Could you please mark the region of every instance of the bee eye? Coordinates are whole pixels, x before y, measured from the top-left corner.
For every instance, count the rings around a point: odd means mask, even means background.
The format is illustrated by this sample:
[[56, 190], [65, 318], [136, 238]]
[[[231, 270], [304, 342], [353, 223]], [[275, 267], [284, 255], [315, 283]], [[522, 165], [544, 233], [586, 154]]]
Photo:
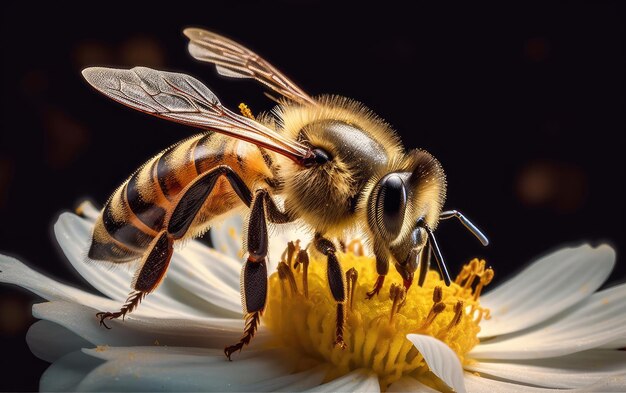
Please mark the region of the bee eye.
[[331, 160], [331, 157], [329, 153], [328, 153], [324, 150], [320, 148], [316, 148], [312, 150], [312, 151], [314, 155], [314, 160], [316, 164], [321, 165]]
[[402, 178], [396, 173], [390, 173], [381, 179], [378, 184], [379, 185], [375, 201], [375, 209], [378, 217], [377, 221], [380, 229], [394, 238], [400, 232], [405, 214], [407, 199], [407, 192]]

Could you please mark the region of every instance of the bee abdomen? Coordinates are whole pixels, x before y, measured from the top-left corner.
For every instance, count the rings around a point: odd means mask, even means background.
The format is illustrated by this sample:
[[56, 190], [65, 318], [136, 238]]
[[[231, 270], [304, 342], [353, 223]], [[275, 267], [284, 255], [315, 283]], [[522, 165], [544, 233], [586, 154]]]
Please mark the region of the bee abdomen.
[[205, 138], [212, 139], [213, 134], [198, 135], [183, 141], [165, 150], [155, 162], [155, 173], [157, 181], [162, 193], [169, 202], [173, 202], [177, 200], [178, 195], [199, 173], [196, 168], [194, 153], [200, 142]]
[[[198, 176], [215, 168], [219, 165], [228, 165], [238, 172], [246, 184], [252, 189], [262, 181], [271, 182], [273, 175], [268, 165], [272, 157], [263, 157], [264, 153], [255, 146], [215, 133], [206, 133], [189, 138], [171, 147], [149, 160], [126, 181], [112, 196], [105, 206], [100, 217], [96, 223], [89, 258], [99, 260], [107, 260], [120, 263], [140, 258], [150, 243], [158, 233], [167, 227], [169, 218], [187, 186], [193, 183]], [[216, 182], [209, 197], [204, 203], [185, 237], [194, 237], [206, 230], [210, 221], [215, 217], [243, 205], [226, 178], [220, 178]]]
[[216, 134], [209, 134], [197, 135], [179, 143], [167, 149], [150, 160], [129, 178], [126, 185], [125, 192], [126, 202], [131, 213], [144, 225], [155, 232], [159, 232], [164, 226], [167, 213], [172, 207], [179, 194], [195, 177], [202, 172], [198, 170], [198, 166], [207, 161], [207, 153], [197, 157], [197, 152], [206, 150], [205, 144], [213, 139]]
[[148, 227], [156, 231], [163, 227], [166, 214], [166, 210], [162, 207], [152, 202], [147, 201], [139, 192], [138, 184], [140, 171], [138, 171], [130, 177], [125, 187], [126, 199], [130, 211], [144, 224]]
[[[114, 195], [118, 198], [113, 198], [105, 207], [102, 214], [102, 219], [103, 225], [109, 235], [114, 239], [120, 242], [129, 248], [134, 250], [143, 251], [153, 239], [155, 232], [147, 233], [140, 229], [136, 222], [137, 218], [135, 214], [128, 209], [128, 204], [121, 200], [121, 192]], [[124, 186], [122, 192], [127, 187]]]
[[95, 226], [92, 242], [88, 255], [90, 259], [101, 260], [106, 260], [114, 262], [124, 262], [139, 258], [153, 239], [156, 232], [146, 227], [130, 209], [125, 197], [128, 181], [116, 191], [105, 206]]

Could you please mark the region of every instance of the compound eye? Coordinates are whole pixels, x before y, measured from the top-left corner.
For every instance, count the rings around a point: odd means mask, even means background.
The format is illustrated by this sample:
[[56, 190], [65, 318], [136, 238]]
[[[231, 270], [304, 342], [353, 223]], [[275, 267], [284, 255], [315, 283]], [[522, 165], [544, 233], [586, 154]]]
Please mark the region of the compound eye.
[[382, 178], [379, 182], [379, 186], [377, 192], [376, 203], [375, 207], [376, 211], [377, 222], [380, 230], [391, 238], [396, 238], [402, 227], [406, 208], [407, 198], [406, 188], [402, 179], [397, 173], [391, 173]]
[[316, 164], [321, 165], [322, 165], [331, 160], [331, 157], [329, 153], [328, 153], [324, 150], [320, 148], [316, 148], [312, 150], [312, 151], [314, 155], [314, 160]]
[[302, 164], [307, 168], [314, 166], [321, 165], [325, 164], [332, 159], [331, 155], [325, 150], [317, 147], [310, 151], [313, 154], [305, 158]]
[[323, 165], [332, 159], [331, 155], [323, 149], [319, 148], [313, 148], [311, 151], [312, 154], [306, 157], [303, 162], [304, 167], [309, 168], [315, 166]]

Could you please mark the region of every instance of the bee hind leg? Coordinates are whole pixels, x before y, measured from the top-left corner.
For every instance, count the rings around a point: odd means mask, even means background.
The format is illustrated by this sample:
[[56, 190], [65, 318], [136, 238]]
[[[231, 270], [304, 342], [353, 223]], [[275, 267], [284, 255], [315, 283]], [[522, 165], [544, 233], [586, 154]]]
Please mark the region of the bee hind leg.
[[136, 291], [132, 291], [129, 295], [126, 301], [119, 311], [115, 312], [99, 312], [95, 315], [99, 320], [100, 327], [101, 325], [108, 329], [111, 329], [106, 323], [105, 321], [115, 319], [122, 317], [122, 320], [125, 316], [125, 315], [131, 312], [138, 307], [139, 304], [147, 294], [146, 292]]
[[111, 329], [104, 321], [122, 317], [123, 318], [129, 313], [136, 309], [147, 294], [156, 289], [162, 280], [168, 267], [172, 256], [174, 239], [173, 236], [166, 231], [161, 231], [150, 244], [147, 251], [142, 260], [140, 269], [136, 273], [133, 285], [133, 290], [129, 295], [126, 301], [119, 311], [115, 312], [100, 312], [95, 315], [99, 320], [100, 325], [108, 329]]
[[345, 311], [346, 289], [345, 277], [341, 266], [337, 258], [335, 245], [329, 240], [323, 237], [321, 234], [317, 233], [314, 239], [314, 244], [317, 250], [327, 257], [327, 274], [329, 286], [333, 297], [337, 303], [336, 328], [335, 340], [334, 345], [343, 349], [347, 348], [343, 336], [345, 320]]

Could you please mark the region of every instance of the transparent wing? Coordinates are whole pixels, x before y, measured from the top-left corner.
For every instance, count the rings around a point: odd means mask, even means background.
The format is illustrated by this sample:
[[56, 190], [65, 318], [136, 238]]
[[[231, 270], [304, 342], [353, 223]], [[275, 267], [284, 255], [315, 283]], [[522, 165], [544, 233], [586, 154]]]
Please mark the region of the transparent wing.
[[229, 39], [214, 33], [198, 28], [186, 28], [183, 33], [190, 39], [188, 50], [193, 57], [199, 60], [215, 64], [219, 74], [229, 77], [254, 79], [287, 98], [296, 102], [317, 105], [316, 101], [314, 100], [273, 66], [255, 53], [239, 44]]
[[143, 67], [136, 67], [129, 70], [95, 67], [85, 69], [82, 73], [85, 79], [100, 92], [120, 103], [147, 113], [173, 121], [205, 129], [216, 131], [272, 150], [299, 163], [311, 155], [308, 147], [290, 140], [273, 130], [251, 119], [239, 115], [222, 106], [218, 98], [204, 85], [193, 77], [183, 74], [159, 71]]

